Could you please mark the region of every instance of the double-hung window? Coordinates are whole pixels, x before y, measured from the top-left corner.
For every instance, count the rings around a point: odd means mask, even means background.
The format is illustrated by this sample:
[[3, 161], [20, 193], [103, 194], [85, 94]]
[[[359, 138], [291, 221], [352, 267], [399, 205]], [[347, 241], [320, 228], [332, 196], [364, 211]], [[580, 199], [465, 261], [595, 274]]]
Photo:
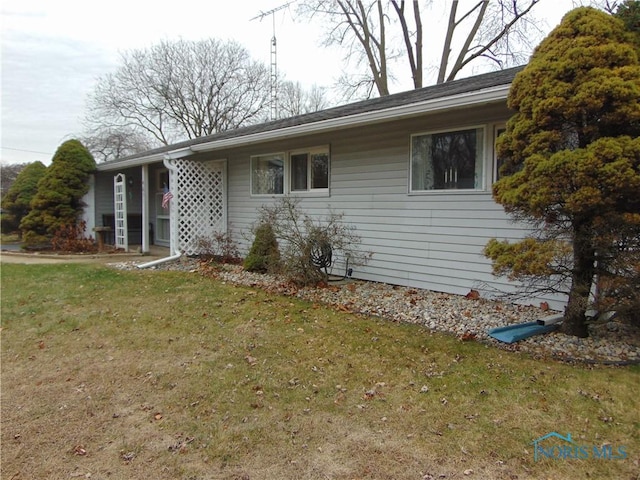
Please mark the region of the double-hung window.
[[484, 139], [484, 127], [441, 132], [412, 135], [411, 140], [411, 192], [463, 189], [470, 190], [483, 189]]
[[288, 153], [280, 153], [255, 156], [251, 157], [251, 195], [283, 195], [289, 193], [327, 193], [329, 188], [329, 170], [330, 156], [328, 147], [313, 148], [296, 150]]

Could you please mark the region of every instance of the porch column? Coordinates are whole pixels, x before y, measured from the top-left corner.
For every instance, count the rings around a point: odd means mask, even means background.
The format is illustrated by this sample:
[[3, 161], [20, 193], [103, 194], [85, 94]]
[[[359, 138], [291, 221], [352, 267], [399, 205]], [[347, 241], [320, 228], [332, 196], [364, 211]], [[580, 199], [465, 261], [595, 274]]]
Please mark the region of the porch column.
[[172, 199], [169, 203], [170, 227], [170, 255], [176, 255], [180, 253], [179, 225], [179, 211], [177, 207], [179, 201], [179, 197], [177, 185], [177, 167], [174, 160], [168, 154], [163, 161], [164, 166], [169, 170], [169, 190], [173, 195]]
[[149, 233], [150, 222], [149, 207], [150, 184], [149, 186], [149, 172], [148, 165], [142, 165], [142, 183], [141, 191], [142, 199], [142, 252], [147, 254], [150, 250]]

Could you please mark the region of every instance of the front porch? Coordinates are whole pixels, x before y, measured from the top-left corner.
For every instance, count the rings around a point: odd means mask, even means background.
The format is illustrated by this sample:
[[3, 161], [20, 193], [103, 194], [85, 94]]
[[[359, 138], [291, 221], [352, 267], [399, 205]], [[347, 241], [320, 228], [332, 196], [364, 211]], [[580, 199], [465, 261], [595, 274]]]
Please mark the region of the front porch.
[[227, 226], [226, 203], [226, 161], [199, 161], [184, 159], [168, 159], [125, 168], [116, 165], [100, 168], [94, 179], [93, 197], [88, 199], [88, 209], [94, 218], [87, 218], [87, 231], [99, 234], [104, 245], [128, 251], [150, 252], [152, 247], [162, 247], [168, 249], [170, 256], [178, 253], [197, 254], [199, 238], [210, 238], [216, 233], [225, 233]]

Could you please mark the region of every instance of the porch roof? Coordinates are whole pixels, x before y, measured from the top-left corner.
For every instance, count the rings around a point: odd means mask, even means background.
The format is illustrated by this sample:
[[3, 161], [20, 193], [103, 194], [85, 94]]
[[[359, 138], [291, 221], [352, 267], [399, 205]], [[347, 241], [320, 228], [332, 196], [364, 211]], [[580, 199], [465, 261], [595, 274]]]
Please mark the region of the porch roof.
[[107, 171], [147, 164], [160, 161], [166, 158], [180, 158], [199, 153], [310, 134], [341, 128], [346, 128], [383, 122], [443, 110], [502, 101], [506, 100], [511, 83], [516, 74], [525, 67], [515, 67], [418, 89], [331, 108], [324, 110], [222, 132], [165, 146], [134, 155], [99, 164], [97, 168], [101, 171]]

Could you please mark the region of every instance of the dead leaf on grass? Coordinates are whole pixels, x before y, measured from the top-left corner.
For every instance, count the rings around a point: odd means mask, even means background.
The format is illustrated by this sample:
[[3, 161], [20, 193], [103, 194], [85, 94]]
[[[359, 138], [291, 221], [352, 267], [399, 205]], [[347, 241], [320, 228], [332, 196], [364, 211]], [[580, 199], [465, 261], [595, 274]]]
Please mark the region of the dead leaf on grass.
[[136, 456], [135, 452], [127, 452], [121, 451], [120, 454], [121, 459], [128, 463], [132, 461]]
[[476, 334], [473, 333], [469, 331], [467, 331], [459, 337], [463, 341], [472, 341], [476, 338]]
[[180, 441], [179, 440], [176, 444], [168, 446], [168, 450], [172, 452], [185, 453], [189, 444], [193, 442], [195, 439], [195, 437], [186, 437], [184, 440]]
[[75, 455], [81, 456], [85, 456], [87, 453], [87, 452], [83, 445], [76, 445], [73, 450]]

